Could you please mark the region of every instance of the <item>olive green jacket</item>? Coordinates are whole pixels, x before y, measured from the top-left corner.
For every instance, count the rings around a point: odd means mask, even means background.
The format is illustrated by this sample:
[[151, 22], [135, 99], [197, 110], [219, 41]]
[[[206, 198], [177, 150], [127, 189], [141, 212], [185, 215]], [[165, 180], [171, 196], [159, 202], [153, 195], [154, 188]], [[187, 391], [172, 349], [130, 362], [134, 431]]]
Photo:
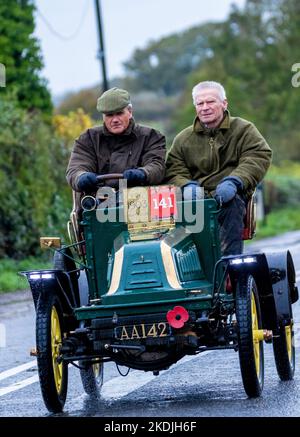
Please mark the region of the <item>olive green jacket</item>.
[[170, 183], [181, 187], [191, 181], [197, 181], [205, 190], [206, 194], [213, 195], [216, 187], [223, 178], [229, 176], [238, 176], [244, 183], [244, 193], [247, 197], [251, 196], [257, 184], [261, 181], [270, 165], [272, 156], [272, 151], [262, 135], [252, 123], [239, 117], [231, 117], [227, 110], [225, 117], [218, 129], [208, 129], [196, 118], [193, 125], [186, 128], [176, 136], [167, 157], [166, 166], [166, 180]]
[[75, 142], [68, 165], [66, 176], [68, 182], [75, 191], [79, 191], [77, 184], [79, 177], [86, 172], [91, 172], [99, 174], [112, 173], [123, 173], [125, 169], [136, 168], [140, 168], [144, 170], [147, 176], [147, 183], [150, 185], [160, 184], [165, 176], [165, 157], [166, 153], [165, 138], [160, 132], [152, 128], [136, 124], [132, 118], [128, 127], [124, 133], [120, 135], [112, 134], [106, 129], [105, 125], [98, 127], [87, 129]]

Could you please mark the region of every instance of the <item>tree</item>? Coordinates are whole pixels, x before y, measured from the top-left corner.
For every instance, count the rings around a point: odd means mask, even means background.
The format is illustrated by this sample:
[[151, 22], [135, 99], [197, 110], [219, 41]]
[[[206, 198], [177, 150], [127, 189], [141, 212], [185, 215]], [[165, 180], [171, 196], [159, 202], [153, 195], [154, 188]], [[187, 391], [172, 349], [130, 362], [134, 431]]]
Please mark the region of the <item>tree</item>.
[[15, 91], [18, 100], [21, 107], [30, 110], [38, 109], [45, 113], [50, 113], [52, 108], [50, 93], [47, 88], [46, 81], [39, 76], [43, 65], [42, 58], [39, 45], [37, 40], [33, 35], [35, 25], [34, 18], [35, 7], [32, 0], [11, 0], [8, 2], [5, 0], [0, 0], [0, 62], [6, 66], [6, 88], [1, 88], [1, 93], [10, 98], [11, 92]]
[[143, 49], [137, 49], [129, 60], [123, 64], [130, 79], [134, 79], [136, 91], [144, 90], [160, 92], [168, 96], [180, 93], [184, 88], [187, 75], [198, 67], [206, 59], [211, 56], [210, 39], [219, 29], [219, 23], [208, 23], [203, 25], [194, 27], [184, 32], [174, 34], [156, 41], [152, 41]]
[[176, 131], [192, 123], [195, 112], [191, 100], [191, 89], [197, 83], [203, 80], [214, 80], [222, 83], [226, 89], [231, 113], [253, 121], [269, 142], [274, 151], [274, 162], [279, 163], [283, 158], [287, 159], [300, 160], [298, 127], [299, 121], [300, 91], [292, 86], [291, 81], [292, 76], [291, 68], [294, 63], [299, 62], [297, 31], [300, 25], [300, 3], [296, 0], [247, 0], [244, 10], [233, 7], [227, 20], [220, 26], [219, 35], [210, 37], [211, 49], [211, 56], [203, 61], [199, 67], [189, 75], [186, 88], [176, 116]]

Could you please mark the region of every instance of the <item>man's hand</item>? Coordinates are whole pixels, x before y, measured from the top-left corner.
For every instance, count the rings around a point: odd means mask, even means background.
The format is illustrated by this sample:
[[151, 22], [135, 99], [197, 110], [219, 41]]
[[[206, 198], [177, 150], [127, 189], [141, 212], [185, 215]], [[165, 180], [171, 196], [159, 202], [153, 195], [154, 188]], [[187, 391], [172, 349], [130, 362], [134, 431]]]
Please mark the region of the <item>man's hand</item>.
[[243, 188], [243, 184], [242, 180], [238, 177], [234, 176], [230, 177], [225, 178], [217, 185], [216, 189], [215, 198], [217, 202], [220, 206], [224, 203], [226, 203], [232, 200], [235, 196], [237, 192], [237, 190], [242, 190]]
[[90, 172], [85, 172], [87, 173], [83, 173], [79, 178], [77, 185], [80, 191], [88, 192], [96, 189], [98, 181], [97, 180], [97, 174]]
[[140, 169], [128, 169], [124, 171], [123, 175], [124, 179], [128, 179], [127, 180], [130, 184], [134, 184], [141, 185], [146, 181], [146, 175], [144, 171]]
[[190, 182], [186, 184], [182, 187], [183, 195], [183, 200], [198, 200], [203, 199], [203, 191], [198, 182], [194, 181], [190, 181]]

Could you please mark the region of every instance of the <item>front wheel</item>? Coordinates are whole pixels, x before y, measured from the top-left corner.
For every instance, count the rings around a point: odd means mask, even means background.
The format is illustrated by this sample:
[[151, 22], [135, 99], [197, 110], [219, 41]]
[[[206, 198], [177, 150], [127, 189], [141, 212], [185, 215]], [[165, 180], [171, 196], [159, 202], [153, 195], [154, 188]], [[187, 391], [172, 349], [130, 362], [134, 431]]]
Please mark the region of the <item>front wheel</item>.
[[39, 377], [42, 394], [45, 404], [49, 411], [55, 413], [62, 411], [66, 400], [68, 379], [68, 369], [67, 364], [58, 362], [63, 333], [63, 314], [61, 304], [59, 298], [50, 291], [40, 296], [37, 308], [36, 328], [37, 360]]
[[257, 289], [254, 278], [249, 273], [242, 273], [238, 278], [236, 292], [236, 312], [238, 328], [238, 339], [240, 366], [244, 388], [249, 397], [256, 397], [260, 396], [263, 389], [264, 377], [264, 363], [263, 340], [263, 335], [261, 314]]

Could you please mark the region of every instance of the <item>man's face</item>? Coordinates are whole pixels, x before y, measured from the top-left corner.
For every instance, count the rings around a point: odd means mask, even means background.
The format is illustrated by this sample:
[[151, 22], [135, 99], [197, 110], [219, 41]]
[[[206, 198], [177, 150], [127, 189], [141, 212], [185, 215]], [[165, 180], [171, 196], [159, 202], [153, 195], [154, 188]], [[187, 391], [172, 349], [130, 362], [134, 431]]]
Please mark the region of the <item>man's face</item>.
[[201, 122], [210, 127], [217, 127], [221, 122], [223, 118], [225, 109], [227, 108], [227, 99], [222, 100], [217, 89], [211, 88], [206, 88], [199, 91], [196, 97], [195, 101], [196, 105], [195, 106], [197, 115]]
[[124, 109], [116, 113], [108, 114], [103, 114], [103, 120], [108, 131], [112, 133], [113, 134], [122, 134], [127, 128], [129, 126], [130, 120], [132, 117], [132, 109], [130, 108], [124, 108]]

